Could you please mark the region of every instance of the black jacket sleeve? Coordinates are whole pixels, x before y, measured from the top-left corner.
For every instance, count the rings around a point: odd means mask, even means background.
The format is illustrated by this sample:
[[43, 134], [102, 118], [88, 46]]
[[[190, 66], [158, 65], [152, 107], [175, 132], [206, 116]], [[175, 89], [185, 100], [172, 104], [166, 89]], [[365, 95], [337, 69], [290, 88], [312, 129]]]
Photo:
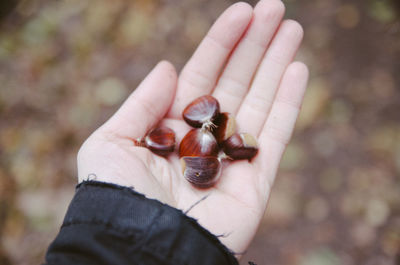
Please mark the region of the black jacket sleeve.
[[86, 181], [77, 186], [76, 193], [70, 205], [59, 233], [47, 251], [45, 264], [117, 264], [121, 265], [130, 264], [156, 265], [165, 264], [184, 265], [207, 264], [213, 265], [238, 264], [235, 258], [223, 244], [213, 235], [199, 225], [197, 221], [187, 216], [181, 211], [164, 204], [156, 200], [149, 199], [127, 187], [93, 181]]

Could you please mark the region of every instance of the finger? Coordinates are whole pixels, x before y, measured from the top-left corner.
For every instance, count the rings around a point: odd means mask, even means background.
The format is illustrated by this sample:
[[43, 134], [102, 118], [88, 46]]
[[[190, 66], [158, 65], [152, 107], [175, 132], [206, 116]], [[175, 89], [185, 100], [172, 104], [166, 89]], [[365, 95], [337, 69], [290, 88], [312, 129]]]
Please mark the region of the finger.
[[187, 104], [194, 99], [204, 94], [208, 94], [213, 90], [214, 86], [224, 64], [232, 50], [246, 29], [252, 17], [252, 8], [247, 4], [242, 2], [233, 5], [226, 10], [218, 19], [211, 28], [191, 58], [185, 66], [180, 75], [176, 97], [168, 117], [180, 118], [182, 111]]
[[262, 173], [261, 176], [262, 187], [271, 187], [283, 153], [291, 137], [295, 123], [299, 113], [307, 83], [309, 73], [306, 65], [299, 62], [293, 62], [287, 69], [283, 77], [281, 84], [267, 120], [259, 136], [259, 153], [254, 161], [259, 167]]
[[223, 72], [213, 93], [213, 95], [219, 100], [222, 110], [232, 113], [236, 113], [248, 89], [255, 72], [259, 64], [262, 59], [267, 48], [283, 16], [285, 8], [281, 0], [263, 0], [258, 3], [254, 9], [253, 18], [251, 25], [231, 56], [228, 63]]
[[301, 42], [303, 35], [303, 30], [301, 26], [298, 22], [290, 20], [286, 20], [281, 25], [265, 56], [255, 77], [254, 81], [237, 114], [237, 121], [239, 129], [242, 124], [246, 125], [245, 131], [255, 135], [259, 134], [267, 117], [283, 74], [288, 65], [293, 59]]
[[168, 62], [162, 61], [154, 68], [123, 104], [120, 108], [106, 123], [102, 128], [103, 129], [125, 138], [136, 138], [141, 137], [164, 117], [170, 107], [174, 97], [176, 88], [177, 76], [174, 66]]

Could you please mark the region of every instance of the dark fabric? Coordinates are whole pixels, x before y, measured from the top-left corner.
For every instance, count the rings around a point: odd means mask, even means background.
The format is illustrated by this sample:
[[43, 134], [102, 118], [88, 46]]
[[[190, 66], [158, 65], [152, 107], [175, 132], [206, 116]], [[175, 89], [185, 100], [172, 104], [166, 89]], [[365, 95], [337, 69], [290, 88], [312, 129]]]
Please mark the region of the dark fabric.
[[149, 199], [129, 188], [95, 181], [87, 181], [78, 185], [76, 193], [70, 205], [59, 233], [55, 240], [49, 247], [46, 257], [46, 264], [133, 264], [151, 265], [156, 264], [193, 265], [216, 264], [220, 265], [229, 264], [239, 264], [233, 255], [222, 245], [218, 239], [202, 227], [193, 219], [187, 216], [181, 211], [164, 204], [156, 200]]

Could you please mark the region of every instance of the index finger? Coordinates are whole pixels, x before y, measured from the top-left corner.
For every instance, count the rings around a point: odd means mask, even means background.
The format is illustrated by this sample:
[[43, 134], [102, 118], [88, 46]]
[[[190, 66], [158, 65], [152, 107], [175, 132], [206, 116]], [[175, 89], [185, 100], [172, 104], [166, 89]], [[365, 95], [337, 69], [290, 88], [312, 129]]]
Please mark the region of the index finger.
[[242, 2], [233, 5], [226, 10], [217, 20], [204, 38], [191, 58], [185, 66], [182, 71], [179, 78], [177, 91], [175, 99], [168, 116], [172, 118], [180, 118], [182, 111], [186, 105], [194, 99], [205, 94], [210, 94], [214, 88], [218, 77], [226, 61], [237, 43], [247, 28], [252, 18], [252, 9], [250, 5]]

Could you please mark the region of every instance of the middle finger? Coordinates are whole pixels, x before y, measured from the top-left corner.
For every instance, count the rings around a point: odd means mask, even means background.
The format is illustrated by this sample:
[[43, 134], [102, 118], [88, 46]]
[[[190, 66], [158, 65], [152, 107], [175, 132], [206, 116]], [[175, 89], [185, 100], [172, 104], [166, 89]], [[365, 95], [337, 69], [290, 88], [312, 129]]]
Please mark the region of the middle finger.
[[[237, 115], [237, 123], [240, 130], [240, 124], [246, 124], [246, 132], [256, 135], [260, 132], [269, 113], [270, 108], [275, 97], [276, 91], [280, 83], [282, 76], [290, 62], [292, 61], [297, 52], [303, 36], [303, 30], [301, 26], [298, 22], [291, 20], [287, 20], [282, 22], [280, 27], [269, 48], [265, 55], [263, 60], [259, 68], [249, 91], [241, 105]], [[248, 117], [251, 117], [250, 122]]]
[[212, 95], [219, 100], [222, 110], [232, 113], [236, 113], [249, 87], [255, 72], [273, 36], [276, 31], [283, 16], [285, 8], [281, 0], [263, 0], [258, 3], [254, 9], [253, 20], [247, 32], [237, 46], [223, 72]]

